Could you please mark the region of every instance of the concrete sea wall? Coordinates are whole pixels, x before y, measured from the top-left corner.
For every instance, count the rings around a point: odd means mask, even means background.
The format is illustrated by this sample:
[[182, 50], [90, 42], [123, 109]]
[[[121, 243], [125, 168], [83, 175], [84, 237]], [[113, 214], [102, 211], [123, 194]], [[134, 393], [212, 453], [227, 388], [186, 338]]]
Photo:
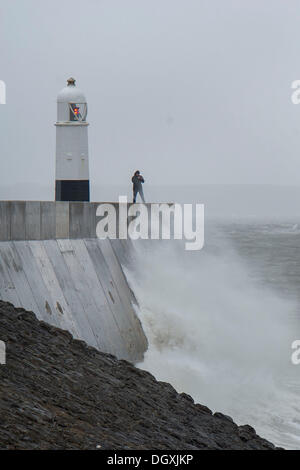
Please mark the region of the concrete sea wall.
[[142, 359], [143, 354], [147, 347], [147, 340], [133, 307], [134, 298], [123, 273], [120, 260], [129, 252], [130, 240], [100, 240], [96, 238], [97, 208], [100, 203], [17, 201], [1, 201], [0, 209], [0, 298], [15, 305], [33, 311], [39, 319], [69, 331], [76, 338], [83, 340], [100, 350], [134, 362]]

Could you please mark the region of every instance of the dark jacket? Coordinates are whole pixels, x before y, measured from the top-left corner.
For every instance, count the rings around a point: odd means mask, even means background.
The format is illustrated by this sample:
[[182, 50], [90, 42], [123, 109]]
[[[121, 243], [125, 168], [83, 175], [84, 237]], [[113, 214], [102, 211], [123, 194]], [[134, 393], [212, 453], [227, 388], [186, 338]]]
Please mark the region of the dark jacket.
[[144, 178], [140, 175], [134, 175], [132, 178], [133, 188], [134, 190], [138, 190], [141, 189], [142, 185], [143, 182], [144, 184]]

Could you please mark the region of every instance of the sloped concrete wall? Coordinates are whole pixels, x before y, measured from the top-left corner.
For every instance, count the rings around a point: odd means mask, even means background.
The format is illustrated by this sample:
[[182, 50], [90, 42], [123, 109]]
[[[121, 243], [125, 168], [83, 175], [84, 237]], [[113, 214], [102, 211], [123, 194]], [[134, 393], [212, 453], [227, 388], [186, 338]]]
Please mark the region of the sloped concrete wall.
[[135, 313], [133, 306], [134, 299], [121, 268], [121, 259], [131, 242], [124, 240], [100, 240], [95, 237], [96, 217], [96, 208], [99, 204], [89, 203], [13, 202], [0, 202], [0, 298], [15, 305], [33, 311], [38, 318], [56, 326], [70, 331], [74, 337], [83, 340], [100, 350], [134, 362], [141, 360], [148, 344], [140, 322]]

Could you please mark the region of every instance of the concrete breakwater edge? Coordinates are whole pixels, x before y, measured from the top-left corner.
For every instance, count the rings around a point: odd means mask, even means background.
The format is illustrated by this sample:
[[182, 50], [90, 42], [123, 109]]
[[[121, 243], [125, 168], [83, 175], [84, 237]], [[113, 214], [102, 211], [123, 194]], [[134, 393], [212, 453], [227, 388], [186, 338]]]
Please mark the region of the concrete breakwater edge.
[[73, 202], [3, 201], [0, 204], [0, 298], [11, 303], [17, 307], [22, 307], [35, 313], [39, 319], [69, 331], [75, 338], [83, 340], [100, 350], [134, 362], [141, 360], [147, 347], [147, 341], [140, 323], [133, 308], [134, 298], [122, 270], [121, 261], [130, 248], [130, 240], [100, 240], [96, 238], [97, 208], [99, 203]]

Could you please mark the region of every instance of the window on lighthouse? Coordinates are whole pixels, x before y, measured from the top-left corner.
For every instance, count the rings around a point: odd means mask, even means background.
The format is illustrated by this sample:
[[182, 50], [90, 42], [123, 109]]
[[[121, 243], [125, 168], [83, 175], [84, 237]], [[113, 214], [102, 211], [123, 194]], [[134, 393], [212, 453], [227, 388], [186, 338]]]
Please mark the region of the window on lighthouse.
[[77, 104], [71, 103], [70, 106], [70, 121], [76, 121], [81, 120], [81, 115], [79, 106]]
[[87, 108], [86, 104], [69, 103], [70, 117], [70, 121], [85, 121], [87, 112]]

